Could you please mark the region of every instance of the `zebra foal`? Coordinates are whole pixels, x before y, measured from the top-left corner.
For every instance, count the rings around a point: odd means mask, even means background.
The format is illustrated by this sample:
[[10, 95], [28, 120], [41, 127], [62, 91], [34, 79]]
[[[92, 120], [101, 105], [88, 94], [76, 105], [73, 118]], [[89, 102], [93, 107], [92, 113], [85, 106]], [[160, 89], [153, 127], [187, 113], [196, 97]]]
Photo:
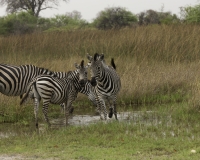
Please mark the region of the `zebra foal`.
[[105, 121], [107, 118], [107, 111], [105, 103], [106, 100], [108, 102], [110, 106], [109, 111], [109, 118], [112, 118], [114, 112], [115, 117], [116, 121], [117, 119], [116, 102], [117, 96], [121, 88], [121, 81], [119, 76], [116, 71], [116, 67], [114, 61], [114, 59], [111, 59], [111, 66], [106, 65], [105, 61], [104, 60], [104, 56], [105, 55], [96, 53], [93, 57], [88, 54], [87, 57], [90, 62], [88, 64], [90, 65], [91, 77], [91, 83], [94, 87], [94, 91], [96, 95], [97, 107], [98, 112], [99, 110], [100, 118], [103, 119], [101, 116], [101, 112], [103, 111]]
[[[22, 99], [20, 103], [20, 105], [22, 105], [28, 97], [30, 89], [31, 90], [32, 89], [35, 100], [34, 110], [36, 127], [38, 128], [38, 119], [37, 117], [38, 113], [39, 103], [42, 98], [43, 102], [43, 107], [42, 109], [45, 120], [48, 124], [50, 127], [50, 124], [47, 113], [48, 111], [48, 107], [50, 103], [55, 104], [63, 104], [63, 102], [66, 109], [65, 108], [66, 126], [68, 122], [69, 111], [71, 107], [72, 103], [76, 98], [78, 93], [78, 89], [77, 91], [76, 86], [77, 85], [73, 80], [67, 77], [61, 78], [45, 75], [41, 75], [33, 79], [33, 80], [28, 86], [28, 91]], [[76, 78], [78, 78], [78, 82], [82, 88], [83, 87], [87, 81], [87, 66], [84, 66], [84, 61], [82, 60], [80, 65], [75, 64], [76, 70], [71, 72], [72, 74], [72, 72], [76, 73]]]
[[[91, 102], [92, 102], [94, 106], [97, 106], [96, 100], [95, 98], [96, 96], [93, 90], [93, 86], [92, 86], [90, 81], [88, 79], [87, 81], [84, 86], [84, 87], [81, 86], [79, 82], [79, 78], [78, 74], [80, 74], [76, 71], [69, 71], [67, 72], [53, 72], [54, 76], [58, 77], [59, 78], [70, 78], [73, 82], [76, 90], [81, 93], [86, 95]], [[29, 92], [29, 97], [33, 99], [34, 99], [34, 95], [31, 89]], [[60, 105], [62, 109], [63, 111], [64, 109], [64, 104], [60, 104]], [[70, 113], [72, 113], [74, 109], [72, 106]], [[86, 73], [87, 75], [87, 72]]]

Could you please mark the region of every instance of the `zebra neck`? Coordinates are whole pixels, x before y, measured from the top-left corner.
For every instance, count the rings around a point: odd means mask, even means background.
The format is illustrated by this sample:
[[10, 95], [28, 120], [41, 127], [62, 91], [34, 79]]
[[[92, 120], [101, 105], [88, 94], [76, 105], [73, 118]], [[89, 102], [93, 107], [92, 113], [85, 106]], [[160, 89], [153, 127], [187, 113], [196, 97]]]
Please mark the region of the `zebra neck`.
[[97, 82], [101, 84], [105, 81], [106, 72], [105, 69], [102, 69], [97, 78]]
[[81, 87], [79, 83], [79, 75], [77, 70], [73, 71], [72, 71], [68, 73], [68, 78], [69, 78], [73, 81], [74, 87], [75, 85], [76, 90], [80, 91], [81, 89]]

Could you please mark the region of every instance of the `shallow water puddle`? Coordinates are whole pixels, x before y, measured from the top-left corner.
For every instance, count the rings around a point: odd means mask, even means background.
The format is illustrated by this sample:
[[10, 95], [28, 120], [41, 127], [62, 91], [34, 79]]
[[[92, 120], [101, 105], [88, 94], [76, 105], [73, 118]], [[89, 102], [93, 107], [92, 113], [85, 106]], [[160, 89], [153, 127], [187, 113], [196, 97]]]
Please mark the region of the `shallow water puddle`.
[[[119, 122], [125, 122], [133, 124], [138, 124], [153, 125], [157, 125], [162, 123], [163, 118], [159, 118], [157, 112], [149, 111], [139, 111], [135, 112], [121, 112], [117, 113]], [[20, 126], [7, 123], [2, 123], [4, 124], [0, 124], [0, 139], [2, 138], [6, 138], [11, 136], [24, 135], [29, 134], [36, 130], [34, 124], [29, 126]], [[101, 120], [99, 115], [74, 115], [69, 118], [68, 123], [68, 124], [72, 126], [74, 125], [78, 126], [79, 125], [87, 125], [94, 124], [98, 122], [105, 122]], [[50, 117], [51, 128], [58, 128], [65, 127], [65, 119], [63, 114], [61, 117], [56, 119]], [[42, 134], [42, 131], [46, 130], [45, 124], [46, 126], [46, 124], [43, 119], [39, 124], [39, 130]], [[116, 121], [114, 116], [110, 119], [108, 118], [107, 122], [111, 122]], [[167, 117], [163, 119], [167, 119], [168, 123], [172, 122], [170, 117]]]
[[[156, 125], [162, 123], [159, 119], [157, 113], [152, 111], [147, 111], [145, 112], [139, 111], [135, 112], [120, 112], [117, 114], [118, 118], [119, 121], [130, 122], [134, 124], [140, 123], [147, 124], [154, 124]], [[73, 115], [73, 117], [70, 117], [68, 121], [68, 124], [71, 125], [86, 125], [93, 124], [99, 122], [103, 122], [103, 120], [100, 120], [100, 116], [98, 115]], [[57, 118], [59, 119], [55, 119], [51, 120], [52, 127], [55, 126], [61, 126], [65, 124], [64, 122], [64, 118]], [[116, 121], [114, 115], [113, 116], [110, 120], [110, 118], [108, 118], [107, 122]]]

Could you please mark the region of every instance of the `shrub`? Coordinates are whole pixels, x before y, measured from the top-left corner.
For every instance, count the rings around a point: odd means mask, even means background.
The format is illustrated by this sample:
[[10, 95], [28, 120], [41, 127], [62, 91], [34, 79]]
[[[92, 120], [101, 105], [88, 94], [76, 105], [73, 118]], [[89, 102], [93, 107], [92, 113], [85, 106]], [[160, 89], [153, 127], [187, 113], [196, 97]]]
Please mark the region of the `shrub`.
[[129, 26], [134, 23], [137, 22], [137, 17], [132, 13], [123, 8], [117, 7], [113, 7], [115, 8], [108, 8], [103, 11], [100, 12], [97, 17], [94, 21], [93, 24], [96, 28], [101, 29], [118, 29], [124, 27]]

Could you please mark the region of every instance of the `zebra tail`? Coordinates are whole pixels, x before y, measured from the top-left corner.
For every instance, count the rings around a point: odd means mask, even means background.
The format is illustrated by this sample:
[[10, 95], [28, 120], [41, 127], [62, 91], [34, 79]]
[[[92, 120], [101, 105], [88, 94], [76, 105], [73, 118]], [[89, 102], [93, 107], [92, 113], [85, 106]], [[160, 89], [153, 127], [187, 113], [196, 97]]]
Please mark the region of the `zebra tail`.
[[32, 86], [34, 82], [33, 82], [28, 85], [27, 92], [25, 94], [22, 98], [20, 102], [20, 105], [22, 105], [27, 99], [28, 98], [31, 87]]
[[116, 66], [114, 62], [114, 57], [113, 59], [112, 57], [111, 62], [112, 67], [116, 70]]

